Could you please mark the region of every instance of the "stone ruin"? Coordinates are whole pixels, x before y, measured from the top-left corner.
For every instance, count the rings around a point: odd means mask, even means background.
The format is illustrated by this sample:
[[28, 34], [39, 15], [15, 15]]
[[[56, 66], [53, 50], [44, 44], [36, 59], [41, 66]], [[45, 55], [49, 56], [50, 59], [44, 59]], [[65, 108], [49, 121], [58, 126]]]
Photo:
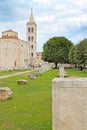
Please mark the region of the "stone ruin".
[[32, 73], [28, 75], [28, 78], [32, 79], [36, 79], [36, 75], [33, 73]]
[[33, 73], [37, 76], [41, 76], [43, 74], [39, 72], [35, 72]]
[[52, 130], [87, 130], [87, 78], [56, 78], [52, 80]]
[[61, 77], [67, 77], [67, 73], [64, 69], [64, 66], [62, 65], [60, 65], [59, 68], [58, 76]]
[[12, 97], [12, 92], [10, 88], [6, 87], [0, 87], [0, 100], [6, 100]]
[[21, 79], [16, 82], [21, 85], [23, 84], [27, 84], [28, 83], [27, 80], [23, 80], [23, 78], [21, 81]]
[[39, 73], [43, 73], [50, 70], [54, 67], [54, 63], [52, 63], [44, 62], [40, 68], [39, 69]]

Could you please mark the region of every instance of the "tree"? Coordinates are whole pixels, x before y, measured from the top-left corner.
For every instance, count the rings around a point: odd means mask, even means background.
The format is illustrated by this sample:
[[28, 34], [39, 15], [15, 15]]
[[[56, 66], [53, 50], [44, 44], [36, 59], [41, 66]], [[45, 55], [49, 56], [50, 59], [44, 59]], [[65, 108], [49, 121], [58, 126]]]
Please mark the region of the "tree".
[[68, 63], [69, 61], [68, 54], [69, 56], [69, 51], [72, 45], [73, 45], [67, 38], [63, 37], [54, 37], [50, 39], [44, 44], [43, 48], [43, 52], [42, 59], [45, 61], [52, 62], [56, 64], [56, 68], [57, 66], [57, 64], [60, 63]]
[[75, 64], [76, 64], [76, 59], [75, 55], [76, 47], [77, 46], [73, 45], [70, 50], [69, 53], [69, 59], [70, 63]]
[[78, 45], [77, 43], [75, 55], [76, 59], [76, 63], [81, 66], [82, 64], [85, 68], [85, 66], [87, 63], [87, 39], [85, 39], [81, 41], [80, 42]]

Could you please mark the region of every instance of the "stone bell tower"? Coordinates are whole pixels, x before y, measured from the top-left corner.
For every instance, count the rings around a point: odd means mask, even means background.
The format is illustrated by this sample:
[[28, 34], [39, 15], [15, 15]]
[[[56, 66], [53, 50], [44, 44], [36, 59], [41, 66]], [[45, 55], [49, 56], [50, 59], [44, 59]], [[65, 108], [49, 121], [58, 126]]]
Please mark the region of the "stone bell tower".
[[30, 15], [29, 22], [27, 22], [27, 42], [29, 42], [30, 50], [29, 56], [30, 58], [30, 63], [31, 65], [35, 65], [36, 63], [36, 41], [37, 33], [36, 35], [37, 30], [37, 26], [34, 20], [32, 9], [31, 10], [31, 14]]

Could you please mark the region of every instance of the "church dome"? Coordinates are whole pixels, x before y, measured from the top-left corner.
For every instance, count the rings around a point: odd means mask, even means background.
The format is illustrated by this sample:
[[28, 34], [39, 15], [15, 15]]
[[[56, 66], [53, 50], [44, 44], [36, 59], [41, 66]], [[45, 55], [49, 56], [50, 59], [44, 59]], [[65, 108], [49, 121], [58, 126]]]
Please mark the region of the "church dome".
[[2, 39], [18, 39], [18, 33], [12, 30], [9, 30], [2, 32]]

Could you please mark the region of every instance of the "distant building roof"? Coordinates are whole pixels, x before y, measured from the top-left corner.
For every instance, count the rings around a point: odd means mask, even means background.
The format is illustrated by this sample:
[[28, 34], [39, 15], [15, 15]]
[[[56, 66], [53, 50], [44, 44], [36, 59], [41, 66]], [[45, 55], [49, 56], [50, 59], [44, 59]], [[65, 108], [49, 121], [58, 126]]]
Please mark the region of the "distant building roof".
[[44, 52], [35, 52], [38, 54], [42, 54]]

